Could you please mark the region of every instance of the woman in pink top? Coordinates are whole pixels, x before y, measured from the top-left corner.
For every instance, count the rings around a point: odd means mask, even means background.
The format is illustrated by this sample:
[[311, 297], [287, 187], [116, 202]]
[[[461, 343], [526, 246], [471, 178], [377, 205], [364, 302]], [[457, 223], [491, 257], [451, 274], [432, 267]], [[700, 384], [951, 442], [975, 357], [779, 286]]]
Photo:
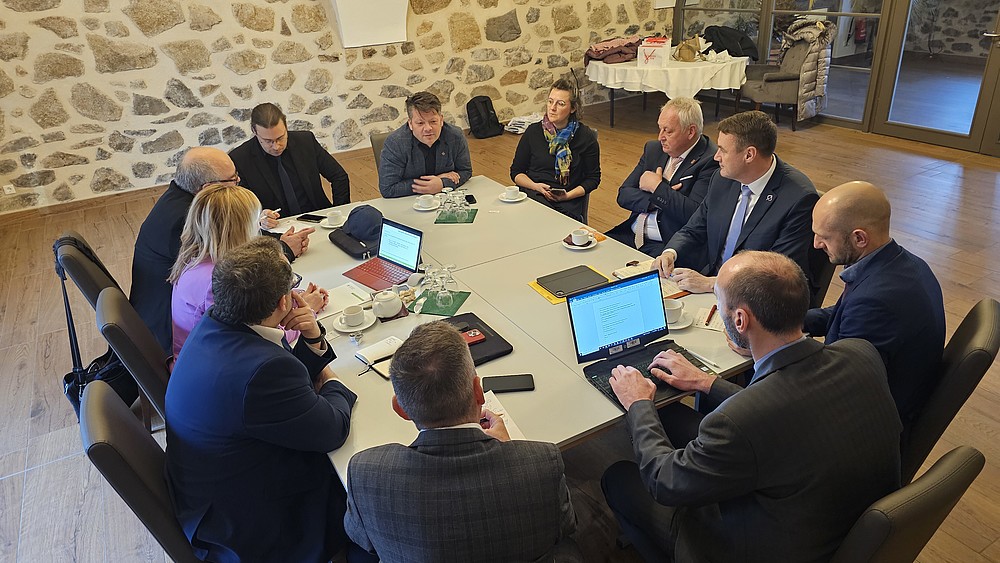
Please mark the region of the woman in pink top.
[[[181, 237], [180, 252], [168, 279], [173, 285], [171, 308], [173, 328], [173, 353], [177, 357], [190, 332], [214, 302], [212, 291], [212, 274], [215, 262], [231, 250], [244, 244], [259, 234], [259, 218], [262, 211], [260, 202], [252, 192], [240, 186], [220, 184], [214, 184], [204, 188], [196, 195], [188, 213]], [[326, 305], [326, 291], [310, 283], [303, 296], [309, 306], [316, 312]], [[286, 331], [286, 339], [292, 343], [298, 336], [298, 331]]]

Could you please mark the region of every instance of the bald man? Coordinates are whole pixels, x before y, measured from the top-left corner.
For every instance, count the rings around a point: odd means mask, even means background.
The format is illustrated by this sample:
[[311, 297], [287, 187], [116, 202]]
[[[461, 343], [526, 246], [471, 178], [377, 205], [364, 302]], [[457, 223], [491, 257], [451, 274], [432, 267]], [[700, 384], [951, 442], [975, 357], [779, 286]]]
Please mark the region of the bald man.
[[[172, 287], [166, 280], [179, 252], [181, 232], [188, 212], [195, 195], [205, 186], [211, 184], [239, 184], [240, 178], [233, 162], [225, 151], [211, 147], [194, 147], [187, 150], [178, 164], [174, 179], [155, 204], [141, 226], [135, 244], [132, 268], [132, 285], [129, 300], [166, 352], [172, 349], [172, 330], [170, 310]], [[308, 247], [308, 237], [315, 229], [296, 231], [293, 227], [280, 236], [287, 258], [291, 261]]]
[[841, 276], [846, 288], [837, 303], [831, 307], [811, 309], [805, 317], [804, 330], [814, 336], [825, 336], [827, 345], [844, 338], [861, 338], [873, 343], [886, 365], [889, 386], [904, 426], [904, 441], [911, 423], [936, 385], [940, 376], [939, 365], [944, 345], [945, 325], [942, 291], [932, 271], [923, 260], [902, 248], [890, 236], [890, 205], [883, 192], [870, 183], [855, 181], [836, 186], [821, 197], [813, 211], [814, 246], [825, 251], [832, 263], [845, 266]]

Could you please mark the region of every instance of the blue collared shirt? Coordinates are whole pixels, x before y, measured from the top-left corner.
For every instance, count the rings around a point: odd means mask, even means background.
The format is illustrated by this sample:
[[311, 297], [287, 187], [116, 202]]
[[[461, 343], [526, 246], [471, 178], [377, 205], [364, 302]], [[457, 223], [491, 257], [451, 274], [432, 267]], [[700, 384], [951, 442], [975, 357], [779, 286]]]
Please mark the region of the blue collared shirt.
[[888, 242], [869, 254], [865, 256], [853, 264], [846, 266], [841, 273], [840, 277], [845, 284], [850, 284], [856, 281], [864, 270], [864, 266], [870, 262], [873, 257], [884, 250], [894, 240], [890, 239]]

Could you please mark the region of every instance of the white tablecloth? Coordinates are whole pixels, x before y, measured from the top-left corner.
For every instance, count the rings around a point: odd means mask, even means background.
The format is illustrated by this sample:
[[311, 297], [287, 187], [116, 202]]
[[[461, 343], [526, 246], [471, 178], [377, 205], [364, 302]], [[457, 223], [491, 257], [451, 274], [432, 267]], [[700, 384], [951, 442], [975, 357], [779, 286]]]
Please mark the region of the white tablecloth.
[[737, 57], [723, 63], [703, 62], [683, 62], [670, 60], [664, 68], [638, 67], [636, 61], [614, 64], [607, 64], [600, 61], [592, 61], [587, 65], [586, 73], [589, 79], [609, 88], [638, 92], [664, 92], [671, 99], [679, 97], [693, 97], [699, 90], [712, 89], [722, 90], [739, 88], [746, 80], [745, 70], [749, 61], [749, 57]]

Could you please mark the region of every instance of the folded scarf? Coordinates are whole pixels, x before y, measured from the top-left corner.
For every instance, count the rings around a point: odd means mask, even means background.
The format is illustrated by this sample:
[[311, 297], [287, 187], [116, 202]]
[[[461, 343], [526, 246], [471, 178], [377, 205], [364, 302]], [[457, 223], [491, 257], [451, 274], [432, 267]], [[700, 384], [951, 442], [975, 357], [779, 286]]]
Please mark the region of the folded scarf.
[[549, 153], [555, 157], [555, 171], [561, 185], [566, 185], [569, 179], [572, 156], [569, 144], [579, 126], [579, 122], [572, 118], [566, 127], [559, 132], [549, 119], [546, 114], [542, 122], [542, 126], [545, 137], [549, 145]]

